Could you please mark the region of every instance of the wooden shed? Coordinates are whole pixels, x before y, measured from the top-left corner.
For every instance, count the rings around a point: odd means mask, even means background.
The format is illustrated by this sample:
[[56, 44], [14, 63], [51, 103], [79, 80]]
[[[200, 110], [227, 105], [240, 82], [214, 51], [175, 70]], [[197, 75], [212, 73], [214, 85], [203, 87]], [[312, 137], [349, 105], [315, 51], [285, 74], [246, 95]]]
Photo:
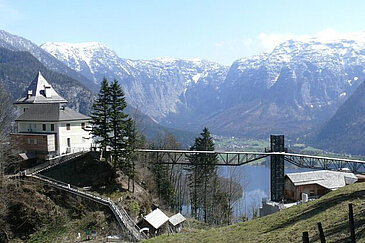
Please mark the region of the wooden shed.
[[152, 236], [155, 236], [159, 234], [164, 233], [167, 231], [168, 224], [166, 223], [169, 221], [169, 217], [165, 214], [159, 209], [158, 208], [153, 211], [144, 217], [143, 218], [138, 224], [139, 228], [143, 229], [146, 228], [148, 229], [148, 234]]
[[181, 230], [183, 225], [183, 223], [186, 219], [181, 213], [177, 213], [169, 218], [169, 226], [170, 232], [174, 233], [178, 233], [182, 231]]

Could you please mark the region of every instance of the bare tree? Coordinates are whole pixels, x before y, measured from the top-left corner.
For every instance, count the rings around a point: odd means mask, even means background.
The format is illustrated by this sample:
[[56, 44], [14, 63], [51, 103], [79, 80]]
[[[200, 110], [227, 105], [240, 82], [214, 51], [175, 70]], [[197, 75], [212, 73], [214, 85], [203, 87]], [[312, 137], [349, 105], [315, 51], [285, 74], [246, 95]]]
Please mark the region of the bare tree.
[[245, 193], [241, 184], [240, 183], [240, 170], [236, 167], [231, 167], [227, 168], [228, 172], [227, 178], [221, 178], [220, 181], [220, 190], [225, 193], [227, 199], [227, 203], [228, 209], [225, 216], [227, 219], [228, 224], [232, 223], [232, 216], [235, 205], [239, 202], [239, 200]]
[[7, 169], [10, 173], [9, 169], [13, 161], [11, 158], [11, 150], [12, 152], [9, 136], [11, 129], [11, 123], [12, 115], [14, 114], [11, 102], [9, 97], [2, 85], [0, 83], [0, 241], [4, 240], [5, 241], [9, 241], [9, 235], [10, 229], [9, 229], [5, 219], [7, 214], [7, 210], [8, 198], [7, 199], [8, 191], [7, 193], [9, 181], [5, 175]]

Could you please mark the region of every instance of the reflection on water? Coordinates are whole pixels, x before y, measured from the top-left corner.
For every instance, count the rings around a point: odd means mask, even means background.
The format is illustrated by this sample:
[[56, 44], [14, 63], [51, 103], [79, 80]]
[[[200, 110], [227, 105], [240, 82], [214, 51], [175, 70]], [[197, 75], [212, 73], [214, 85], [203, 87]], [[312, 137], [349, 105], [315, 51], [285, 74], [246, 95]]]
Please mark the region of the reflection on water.
[[[241, 217], [245, 215], [249, 218], [252, 218], [253, 211], [257, 209], [261, 204], [262, 198], [270, 198], [270, 169], [269, 164], [266, 160], [266, 163], [259, 165], [245, 165], [237, 167], [220, 167], [218, 171], [220, 176], [229, 177], [230, 175], [237, 180], [241, 184], [243, 191], [243, 196], [234, 206], [233, 212], [235, 217]], [[291, 173], [309, 171], [312, 169], [295, 167], [289, 163], [285, 165], [285, 173]]]

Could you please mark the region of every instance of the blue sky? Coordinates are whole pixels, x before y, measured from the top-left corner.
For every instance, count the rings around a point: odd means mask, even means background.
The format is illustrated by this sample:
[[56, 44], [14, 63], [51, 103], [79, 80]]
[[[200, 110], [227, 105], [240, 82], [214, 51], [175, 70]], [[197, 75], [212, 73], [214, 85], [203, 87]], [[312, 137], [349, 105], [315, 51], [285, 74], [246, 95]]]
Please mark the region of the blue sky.
[[270, 50], [277, 44], [286, 39], [299, 36], [330, 32], [341, 33], [355, 32], [365, 30], [365, 1], [361, 0], [344, 1], [310, 0], [279, 0], [273, 1], [253, 0], [228, 0], [220, 1], [208, 0], [204, 1], [194, 0], [165, 1], [151, 0], [121, 0], [117, 1], [77, 0], [70, 1], [66, 0], [59, 1], [53, 0], [0, 0], [0, 28], [14, 34], [22, 36], [38, 44], [46, 42], [82, 42], [95, 41], [100, 42], [113, 49], [120, 57], [135, 59], [146, 59], [158, 57], [201, 58], [215, 61], [229, 65], [236, 59]]

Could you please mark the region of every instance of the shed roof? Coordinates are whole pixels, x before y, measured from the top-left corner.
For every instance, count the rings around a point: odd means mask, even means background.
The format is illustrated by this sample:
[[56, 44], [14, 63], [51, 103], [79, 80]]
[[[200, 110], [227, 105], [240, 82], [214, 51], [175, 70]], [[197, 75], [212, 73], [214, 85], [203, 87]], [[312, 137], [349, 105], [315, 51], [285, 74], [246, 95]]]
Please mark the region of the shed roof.
[[[47, 103], [67, 103], [67, 100], [66, 100], [59, 95], [47, 81], [40, 72], [40, 70], [35, 78], [26, 90], [22, 96], [22, 97], [16, 100], [15, 104], [34, 103], [42, 104]], [[47, 96], [46, 94], [47, 91]]]
[[145, 220], [156, 229], [160, 228], [161, 226], [169, 220], [169, 217], [163, 213], [160, 209], [156, 208], [158, 209], [156, 209], [144, 217]]
[[178, 213], [174, 215], [169, 218], [169, 222], [174, 226], [175, 226], [185, 221], [187, 219], [180, 213]]
[[357, 177], [353, 173], [337, 171], [324, 170], [316, 171], [294, 173], [289, 173], [285, 175], [292, 181], [295, 186], [314, 184], [317, 184], [326, 188], [333, 190], [344, 186], [347, 184], [352, 184], [357, 181]]
[[62, 121], [85, 120], [90, 120], [90, 117], [82, 114], [67, 107], [60, 107], [59, 104], [54, 103], [52, 104], [35, 104], [30, 107], [21, 115], [15, 121], [37, 121], [42, 122], [42, 121], [46, 122], [57, 121]]

